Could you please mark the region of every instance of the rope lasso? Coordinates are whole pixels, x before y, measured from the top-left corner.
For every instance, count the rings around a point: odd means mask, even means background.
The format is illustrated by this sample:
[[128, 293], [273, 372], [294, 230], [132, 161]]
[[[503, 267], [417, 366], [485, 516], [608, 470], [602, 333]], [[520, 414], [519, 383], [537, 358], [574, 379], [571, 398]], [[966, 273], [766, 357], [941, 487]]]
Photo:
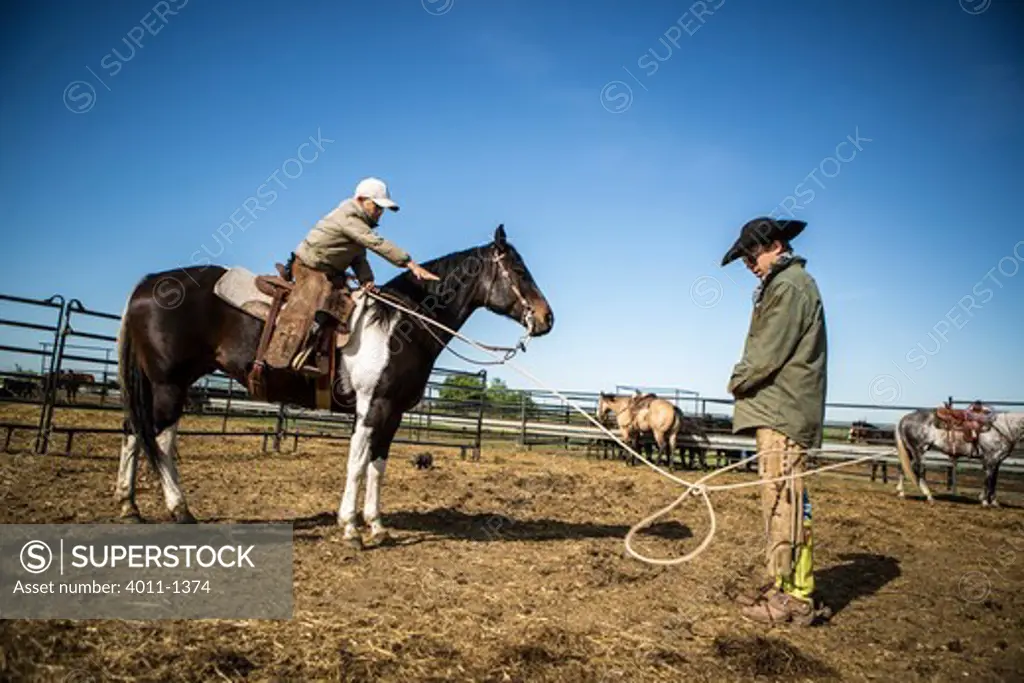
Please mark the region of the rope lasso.
[[[722, 491], [759, 486], [782, 481], [789, 481], [882, 458], [884, 454], [867, 456], [850, 461], [767, 479], [708, 487], [704, 482], [774, 451], [765, 450], [714, 471], [695, 482], [689, 482], [670, 473], [643, 457], [588, 413], [555, 389], [547, 386], [537, 378], [511, 361], [515, 348], [512, 353], [499, 362], [508, 366], [541, 388], [556, 396], [573, 408], [625, 450], [663, 477], [687, 488], [675, 501], [631, 527], [624, 540], [627, 553], [635, 559], [649, 564], [674, 566], [692, 560], [705, 551], [712, 541], [717, 528], [717, 517], [709, 496], [708, 491]], [[632, 549], [632, 538], [640, 531], [677, 508], [690, 496], [696, 494], [701, 494], [709, 515], [709, 530], [704, 539], [696, 549], [678, 558], [669, 559], [649, 558]], [[366, 291], [367, 295], [443, 330], [472, 346], [493, 356], [498, 355], [489, 348], [433, 319], [373, 291]], [[807, 455], [823, 451], [823, 449], [801, 449], [802, 454]], [[525, 350], [525, 342], [521, 340], [520, 344]], [[891, 454], [898, 454], [894, 448]]]

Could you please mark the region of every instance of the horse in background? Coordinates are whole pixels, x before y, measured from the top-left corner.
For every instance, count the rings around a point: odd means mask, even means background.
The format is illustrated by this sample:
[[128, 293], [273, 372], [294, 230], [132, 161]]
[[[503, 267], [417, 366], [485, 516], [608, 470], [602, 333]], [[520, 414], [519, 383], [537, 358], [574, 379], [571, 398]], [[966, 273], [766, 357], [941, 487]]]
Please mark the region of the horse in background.
[[[215, 286], [229, 271], [221, 266], [202, 266], [146, 275], [129, 296], [118, 336], [120, 386], [126, 411], [126, 433], [117, 478], [116, 497], [125, 521], [142, 521], [135, 500], [135, 478], [139, 451], [145, 454], [162, 485], [166, 506], [177, 523], [195, 523], [182, 492], [176, 462], [178, 425], [192, 383], [217, 369], [245, 385], [257, 355], [265, 324], [259, 317], [222, 299]], [[348, 341], [334, 352], [336, 372], [329, 398], [331, 412], [355, 415], [346, 475], [337, 521], [344, 529], [344, 540], [362, 548], [361, 526], [368, 523], [373, 540], [389, 538], [381, 519], [380, 494], [389, 450], [404, 414], [421, 400], [435, 362], [453, 336], [376, 299], [363, 297], [354, 316]], [[441, 278], [440, 282], [421, 282], [405, 271], [380, 287], [381, 295], [457, 331], [481, 307], [521, 324], [533, 338], [548, 334], [554, 325], [554, 313], [517, 250], [507, 241], [503, 225], [498, 227], [492, 242], [426, 262], [422, 265]], [[291, 370], [268, 374], [268, 402], [315, 408], [319, 403], [317, 380]], [[357, 496], [366, 480], [362, 523], [357, 522]], [[171, 279], [175, 282], [173, 306], [165, 299]]]
[[96, 383], [95, 376], [89, 373], [81, 373], [70, 370], [62, 370], [42, 375], [43, 382], [43, 386], [46, 387], [48, 382], [53, 382], [52, 386], [58, 390], [63, 389], [65, 393], [66, 402], [70, 404], [76, 403], [78, 394], [83, 386], [91, 386]]
[[[651, 432], [655, 440], [659, 454], [664, 461], [671, 462], [672, 455], [677, 451], [679, 434], [684, 431], [694, 436], [706, 445], [710, 445], [706, 435], [696, 423], [688, 420], [679, 408], [672, 403], [651, 393], [645, 394], [638, 393], [632, 396], [622, 396], [600, 392], [597, 410], [597, 419], [602, 422], [609, 412], [613, 413], [623, 441], [636, 451], [640, 452], [640, 435]], [[704, 454], [701, 452], [701, 463], [705, 464]]]
[[985, 475], [984, 486], [979, 498], [983, 506], [999, 506], [996, 497], [996, 482], [1000, 465], [1024, 438], [1024, 413], [1000, 412], [984, 417], [980, 411], [973, 410], [961, 411], [945, 407], [938, 409], [920, 409], [903, 416], [895, 428], [895, 440], [902, 468], [897, 487], [899, 497], [904, 498], [904, 476], [915, 482], [930, 504], [935, 500], [925, 480], [923, 453], [933, 450], [946, 454], [955, 462], [958, 457], [981, 460]]

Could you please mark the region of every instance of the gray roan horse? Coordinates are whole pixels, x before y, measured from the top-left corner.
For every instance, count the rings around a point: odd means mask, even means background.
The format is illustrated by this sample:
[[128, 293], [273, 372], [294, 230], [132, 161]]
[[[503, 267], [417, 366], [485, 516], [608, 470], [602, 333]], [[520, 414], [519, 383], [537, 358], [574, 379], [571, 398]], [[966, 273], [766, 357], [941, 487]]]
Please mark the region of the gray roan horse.
[[923, 458], [924, 453], [930, 449], [945, 453], [955, 461], [958, 457], [981, 459], [985, 475], [984, 489], [979, 497], [983, 505], [998, 505], [995, 492], [999, 467], [1024, 437], [1024, 413], [998, 412], [992, 419], [991, 427], [980, 434], [975, 444], [969, 443], [959, 431], [947, 430], [937, 418], [935, 410], [922, 409], [907, 414], [901, 418], [895, 431], [895, 439], [901, 462], [902, 470], [897, 487], [898, 496], [904, 497], [904, 475], [916, 483], [929, 502], [935, 501], [925, 480]]
[[[192, 383], [218, 369], [243, 384], [254, 360], [264, 323], [219, 298], [213, 287], [226, 270], [210, 266], [151, 274], [141, 280], [127, 302], [118, 337], [121, 391], [126, 413], [126, 438], [122, 449], [116, 493], [123, 519], [139, 522], [134, 483], [140, 447], [160, 478], [167, 508], [178, 523], [195, 523], [182, 493], [175, 460], [178, 423]], [[354, 321], [349, 341], [338, 352], [338, 373], [331, 399], [331, 412], [354, 414], [355, 420], [338, 520], [344, 527], [344, 537], [358, 547], [363, 542], [355, 519], [358, 490], [366, 476], [364, 516], [374, 540], [388, 537], [380, 519], [380, 491], [390, 446], [404, 413], [418, 404], [436, 360], [452, 336], [379, 301], [369, 299]], [[498, 226], [491, 243], [445, 256], [422, 264], [442, 279], [438, 282], [420, 282], [405, 272], [381, 286], [382, 294], [457, 331], [481, 307], [521, 323], [532, 337], [546, 335], [555, 323], [552, 311], [517, 250], [507, 242], [503, 226]], [[315, 408], [316, 380], [287, 372], [266, 384], [275, 402]], [[162, 299], [168, 289], [177, 290], [173, 305]], [[178, 287], [167, 286], [173, 278]]]

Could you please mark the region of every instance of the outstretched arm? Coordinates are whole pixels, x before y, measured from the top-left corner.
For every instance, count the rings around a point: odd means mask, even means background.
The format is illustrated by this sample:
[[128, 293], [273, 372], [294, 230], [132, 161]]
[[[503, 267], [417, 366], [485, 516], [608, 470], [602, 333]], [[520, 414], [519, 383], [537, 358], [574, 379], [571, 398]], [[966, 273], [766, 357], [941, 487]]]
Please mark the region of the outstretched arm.
[[[344, 234], [368, 249], [381, 256], [396, 266], [408, 268], [416, 277], [422, 280], [430, 280], [437, 281], [441, 279], [416, 263], [407, 252], [388, 240], [366, 227], [361, 226], [357, 227], [350, 224], [345, 224], [340, 226]], [[369, 277], [372, 279], [372, 272]]]
[[405, 267], [412, 260], [409, 254], [395, 244], [376, 233], [367, 226], [357, 225], [354, 221], [339, 224], [339, 228], [344, 235], [398, 267]]

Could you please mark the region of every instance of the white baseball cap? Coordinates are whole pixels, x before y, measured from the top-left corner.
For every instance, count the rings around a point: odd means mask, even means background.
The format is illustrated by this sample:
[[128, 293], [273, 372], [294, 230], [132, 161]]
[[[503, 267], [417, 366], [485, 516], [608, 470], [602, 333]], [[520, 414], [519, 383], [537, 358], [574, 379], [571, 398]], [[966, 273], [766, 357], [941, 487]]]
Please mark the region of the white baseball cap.
[[355, 190], [354, 196], [369, 198], [380, 207], [398, 211], [400, 206], [391, 199], [387, 186], [384, 182], [377, 178], [373, 177], [367, 177], [359, 182]]

